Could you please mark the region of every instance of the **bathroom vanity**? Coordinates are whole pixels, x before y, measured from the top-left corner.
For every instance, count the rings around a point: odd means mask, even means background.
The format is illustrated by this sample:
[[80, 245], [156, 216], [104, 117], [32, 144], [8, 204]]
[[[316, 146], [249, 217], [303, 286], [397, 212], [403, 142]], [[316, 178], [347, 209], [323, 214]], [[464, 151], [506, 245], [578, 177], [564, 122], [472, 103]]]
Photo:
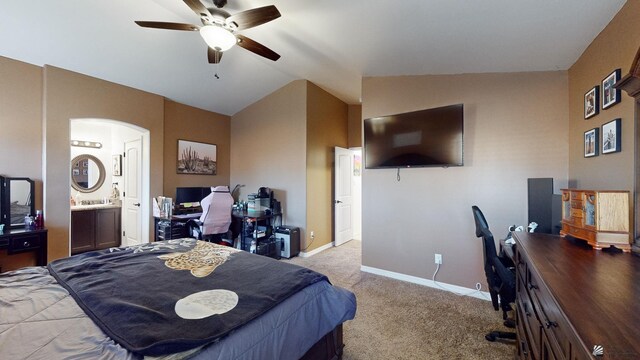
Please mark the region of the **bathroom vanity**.
[[119, 247], [121, 243], [121, 207], [117, 205], [107, 204], [97, 204], [95, 205], [80, 205], [71, 207], [71, 253], [72, 255], [88, 251], [106, 249], [112, 247]]

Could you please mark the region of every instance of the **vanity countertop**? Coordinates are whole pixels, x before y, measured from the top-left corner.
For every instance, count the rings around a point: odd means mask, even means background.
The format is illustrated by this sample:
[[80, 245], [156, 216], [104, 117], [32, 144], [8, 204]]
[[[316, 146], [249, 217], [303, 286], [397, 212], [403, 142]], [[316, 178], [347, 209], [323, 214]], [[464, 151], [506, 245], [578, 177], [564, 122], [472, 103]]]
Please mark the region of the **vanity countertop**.
[[82, 211], [89, 210], [102, 209], [121, 208], [121, 206], [120, 205], [112, 204], [92, 204], [90, 205], [75, 205], [70, 207], [72, 212], [73, 211]]

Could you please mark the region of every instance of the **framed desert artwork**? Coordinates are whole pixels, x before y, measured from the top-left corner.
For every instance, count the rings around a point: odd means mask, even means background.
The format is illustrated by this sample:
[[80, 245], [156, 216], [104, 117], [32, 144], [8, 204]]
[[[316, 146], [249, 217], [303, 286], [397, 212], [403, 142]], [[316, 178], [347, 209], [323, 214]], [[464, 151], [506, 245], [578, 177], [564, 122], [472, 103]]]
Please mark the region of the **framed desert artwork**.
[[215, 144], [211, 144], [185, 140], [178, 140], [177, 169], [178, 174], [214, 175], [217, 173], [217, 148]]

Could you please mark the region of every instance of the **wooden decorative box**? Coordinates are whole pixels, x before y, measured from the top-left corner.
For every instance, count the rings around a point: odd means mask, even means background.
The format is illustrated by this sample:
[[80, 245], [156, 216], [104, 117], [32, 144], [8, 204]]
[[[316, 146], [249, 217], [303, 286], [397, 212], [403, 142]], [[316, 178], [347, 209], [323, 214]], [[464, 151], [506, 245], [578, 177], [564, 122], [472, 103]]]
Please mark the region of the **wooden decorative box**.
[[562, 189], [562, 226], [561, 235], [569, 235], [576, 238], [586, 240], [588, 244], [597, 249], [613, 246], [626, 252], [630, 252], [630, 196], [629, 191], [609, 191]]

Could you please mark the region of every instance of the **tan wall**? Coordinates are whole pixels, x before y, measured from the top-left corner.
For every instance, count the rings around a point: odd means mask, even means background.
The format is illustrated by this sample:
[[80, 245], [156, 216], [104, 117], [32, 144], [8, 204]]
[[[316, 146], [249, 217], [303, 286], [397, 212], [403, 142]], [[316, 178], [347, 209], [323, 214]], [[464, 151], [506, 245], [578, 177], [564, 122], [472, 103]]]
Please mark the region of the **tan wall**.
[[37, 209], [42, 209], [42, 86], [42, 68], [0, 56], [0, 110], [0, 175], [14, 177], [28, 177], [34, 180], [36, 184], [35, 204]]
[[348, 147], [351, 148], [362, 147], [362, 105], [348, 105]]
[[[45, 141], [43, 158], [44, 166], [44, 210], [46, 226], [49, 230], [48, 258], [51, 260], [69, 255], [70, 193], [69, 175], [70, 171], [70, 118], [97, 118], [117, 120], [139, 126], [150, 131], [150, 194], [161, 194], [163, 189], [163, 125], [164, 99], [160, 96], [50, 66], [44, 66], [44, 101], [43, 128]], [[153, 222], [150, 218], [150, 234], [152, 234]], [[150, 197], [146, 202], [150, 207]]]
[[[230, 117], [174, 102], [169, 100], [165, 100], [164, 111], [164, 188], [163, 195], [175, 198], [176, 187], [188, 187], [193, 186], [202, 187], [209, 186], [230, 185]], [[193, 175], [177, 174], [177, 143], [179, 139], [212, 144], [216, 144], [217, 152], [217, 175]]]
[[389, 77], [364, 78], [362, 118], [398, 113], [464, 102], [464, 167], [404, 169], [400, 171], [401, 181], [396, 181], [396, 169], [364, 170], [362, 180], [363, 238], [362, 265], [429, 279], [435, 270], [434, 253], [443, 254], [443, 263], [436, 280], [471, 288], [478, 282], [485, 284], [482, 262], [481, 241], [475, 237], [471, 206], [478, 205], [483, 211], [496, 237], [504, 237], [509, 225], [527, 223], [527, 178], [553, 177], [556, 190], [567, 183], [568, 145], [568, 78], [565, 72]]
[[306, 211], [306, 99], [307, 90], [306, 81], [299, 80], [290, 83], [232, 116], [231, 123], [231, 185], [244, 184], [239, 193], [241, 200], [247, 200], [247, 194], [256, 192], [261, 185], [274, 189], [276, 199], [282, 202], [285, 224], [301, 227], [301, 238], [305, 237]]
[[[334, 151], [334, 146], [347, 147], [348, 119], [348, 108], [345, 103], [313, 84], [307, 81], [307, 143], [306, 162], [307, 194], [306, 198], [307, 228], [306, 237], [302, 241], [301, 248], [308, 252], [333, 241], [333, 213]], [[315, 239], [311, 244], [310, 231], [314, 231]]]
[[[599, 114], [584, 121], [584, 94], [594, 86], [601, 85], [602, 79], [616, 69], [621, 68], [622, 76], [627, 75], [640, 43], [640, 1], [628, 1], [605, 29], [601, 32], [569, 70], [569, 104], [570, 110], [569, 133], [569, 167], [570, 185], [575, 188], [598, 189], [633, 190], [634, 178], [634, 100], [623, 91], [621, 103], [604, 110], [601, 109]], [[601, 154], [596, 157], [584, 158], [584, 132], [602, 125], [616, 118], [621, 118], [622, 124], [621, 153]]]

